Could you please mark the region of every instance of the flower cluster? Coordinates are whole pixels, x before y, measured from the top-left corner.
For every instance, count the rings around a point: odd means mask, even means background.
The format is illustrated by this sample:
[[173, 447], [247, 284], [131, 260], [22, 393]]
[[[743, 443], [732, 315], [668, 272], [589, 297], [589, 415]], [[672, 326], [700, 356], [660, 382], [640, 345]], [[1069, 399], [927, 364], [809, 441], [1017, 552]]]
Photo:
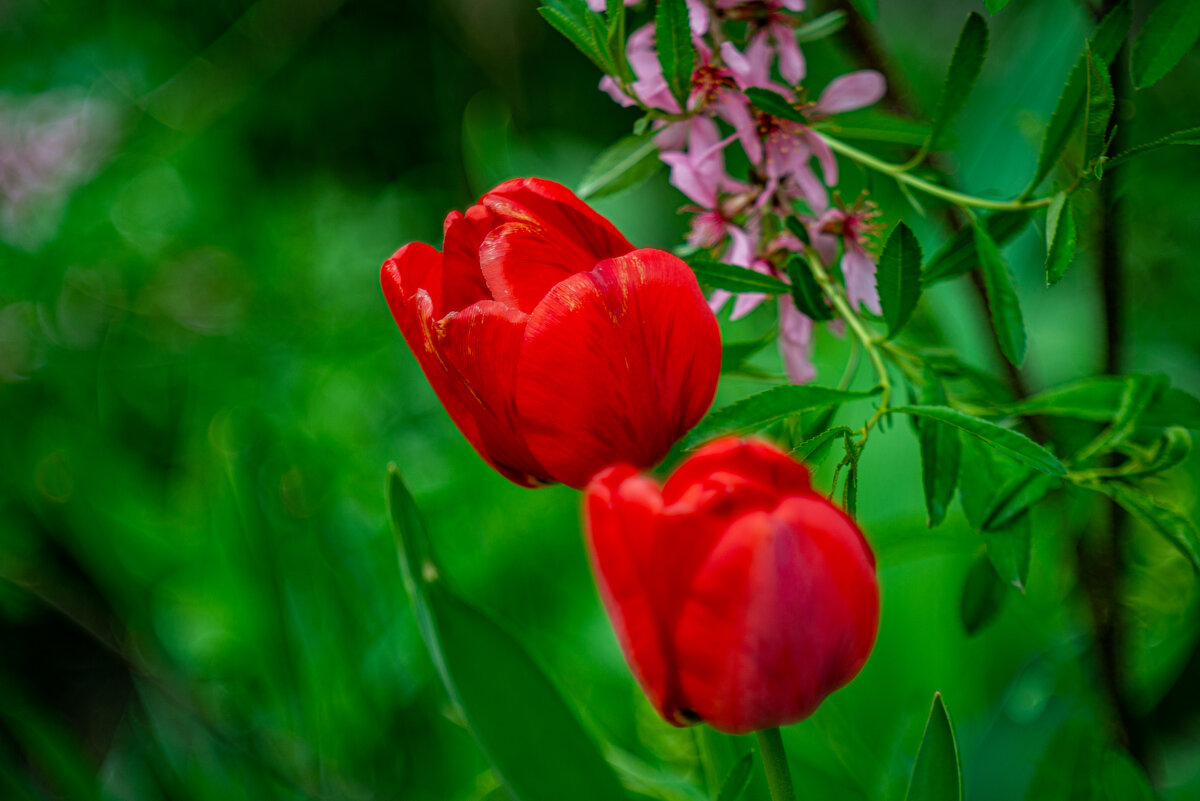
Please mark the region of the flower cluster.
[[[756, 87], [782, 95], [810, 123], [873, 104], [885, 94], [885, 81], [877, 71], [862, 70], [837, 77], [811, 102], [803, 84], [807, 66], [794, 31], [805, 0], [688, 0], [689, 20], [697, 57], [685, 108], [681, 107], [665, 80], [655, 48], [655, 23], [642, 26], [631, 34], [625, 51], [635, 79], [623, 87], [613, 76], [604, 76], [599, 86], [619, 104], [643, 108], [657, 118], [655, 140], [671, 173], [671, 182], [694, 204], [683, 208], [692, 214], [688, 246], [710, 250], [727, 263], [786, 279], [781, 263], [805, 245], [795, 236], [770, 233], [783, 229], [778, 220], [798, 216], [819, 256], [830, 266], [838, 262], [850, 304], [880, 312], [868, 239], [876, 232], [873, 205], [862, 200], [848, 207], [829, 191], [838, 184], [838, 164], [828, 145], [807, 123], [776, 117], [753, 107], [745, 91]], [[780, 303], [780, 347], [789, 377], [798, 384], [814, 377], [811, 355], [813, 322], [787, 301]], [[751, 164], [746, 181], [732, 177], [725, 169], [725, 150], [736, 141]], [[766, 298], [760, 294], [745, 294], [733, 301], [731, 319], [745, 317]], [[747, 34], [741, 49], [722, 32], [725, 20], [745, 22]], [[719, 290], [709, 299], [715, 311], [722, 310], [731, 294]], [[591, 6], [599, 10], [604, 0], [592, 0]]]

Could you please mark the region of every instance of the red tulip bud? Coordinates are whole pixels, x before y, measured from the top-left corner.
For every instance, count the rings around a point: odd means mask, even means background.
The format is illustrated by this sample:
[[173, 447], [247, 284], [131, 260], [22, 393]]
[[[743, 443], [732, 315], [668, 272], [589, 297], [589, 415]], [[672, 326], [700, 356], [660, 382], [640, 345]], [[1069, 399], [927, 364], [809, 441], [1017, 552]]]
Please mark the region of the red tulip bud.
[[407, 244], [382, 266], [382, 286], [393, 316], [436, 393], [461, 431], [485, 460], [512, 481], [529, 486], [558, 482], [581, 488], [599, 469], [621, 462], [647, 468], [662, 459], [673, 444], [701, 418], [713, 400], [721, 363], [718, 326], [690, 269], [677, 257], [659, 250], [637, 250], [608, 222], [564, 187], [538, 178], [501, 183], [464, 214], [453, 212], [446, 218], [443, 253], [423, 243]]
[[829, 694], [848, 683], [864, 665], [876, 638], [880, 610], [873, 553], [853, 521], [810, 487], [808, 470], [768, 443], [726, 438], [709, 444], [685, 461], [661, 488], [628, 465], [615, 466], [595, 476], [587, 487], [585, 512], [589, 548], [602, 599], [632, 670], [658, 712], [675, 726], [704, 722], [723, 732], [741, 733], [793, 723], [808, 717]]

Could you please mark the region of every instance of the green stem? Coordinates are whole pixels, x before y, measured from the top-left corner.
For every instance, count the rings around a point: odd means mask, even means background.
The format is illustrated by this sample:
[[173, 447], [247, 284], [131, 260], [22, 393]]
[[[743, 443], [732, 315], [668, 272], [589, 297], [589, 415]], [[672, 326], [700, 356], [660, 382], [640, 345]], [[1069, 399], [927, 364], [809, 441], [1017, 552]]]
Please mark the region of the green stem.
[[773, 801], [796, 801], [789, 767], [779, 728], [770, 728], [756, 732], [760, 752]]
[[929, 194], [944, 199], [964, 208], [974, 207], [998, 210], [1019, 210], [1048, 206], [1052, 198], [1042, 198], [1030, 201], [1019, 200], [1005, 201], [989, 200], [951, 190], [916, 177], [907, 173], [908, 165], [897, 165], [885, 162], [815, 129], [814, 134], [819, 137], [834, 151], [867, 167], [891, 176], [896, 180]]
[[887, 410], [891, 388], [890, 379], [873, 337], [867, 330], [844, 296], [837, 289], [814, 250], [806, 248], [805, 254], [809, 265], [818, 284], [835, 309], [863, 346], [876, 371], [881, 389], [880, 404], [873, 416], [868, 420], [863, 429], [863, 436], [860, 444], [865, 441], [870, 430], [874, 426]]

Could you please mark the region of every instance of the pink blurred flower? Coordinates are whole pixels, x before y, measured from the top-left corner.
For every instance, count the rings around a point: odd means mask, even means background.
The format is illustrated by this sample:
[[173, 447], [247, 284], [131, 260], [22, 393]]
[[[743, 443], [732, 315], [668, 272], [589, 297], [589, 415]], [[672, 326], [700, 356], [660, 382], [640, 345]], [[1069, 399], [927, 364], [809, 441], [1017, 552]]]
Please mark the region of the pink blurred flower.
[[[730, 236], [730, 245], [721, 259], [726, 263], [736, 265], [766, 275], [774, 275], [769, 261], [756, 256], [754, 242], [757, 237], [739, 227], [730, 225], [727, 229]], [[763, 293], [741, 293], [736, 296], [730, 318], [732, 322], [748, 315], [766, 299], [767, 295]], [[710, 299], [709, 304], [715, 314], [719, 312], [734, 294], [726, 290], [715, 290]]]
[[778, 343], [786, 373], [794, 384], [803, 384], [811, 380], [817, 375], [812, 359], [814, 321], [799, 311], [789, 296], [780, 296], [779, 301], [779, 318], [780, 332]]
[[[607, 0], [587, 0], [587, 4], [592, 11], [599, 13], [605, 12], [607, 5]], [[625, 6], [632, 6], [637, 4], [641, 0], [624, 0]]]
[[830, 264], [836, 259], [837, 239], [841, 239], [843, 245], [840, 266], [851, 307], [861, 304], [875, 314], [882, 314], [875, 277], [877, 265], [867, 249], [868, 241], [881, 227], [875, 220], [880, 213], [874, 203], [861, 198], [848, 208], [835, 207], [828, 210], [809, 227], [814, 247], [825, 263]]

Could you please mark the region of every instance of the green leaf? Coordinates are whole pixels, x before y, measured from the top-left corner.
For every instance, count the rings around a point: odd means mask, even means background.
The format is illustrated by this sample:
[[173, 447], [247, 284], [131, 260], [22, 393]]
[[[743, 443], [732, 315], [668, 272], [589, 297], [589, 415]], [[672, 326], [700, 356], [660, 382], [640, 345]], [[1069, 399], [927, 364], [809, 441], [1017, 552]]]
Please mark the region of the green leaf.
[[573, 18], [558, 8], [544, 5], [537, 10], [556, 30], [575, 45], [578, 50], [586, 56], [603, 72], [608, 74], [613, 71], [605, 48], [596, 39], [587, 23]]
[[1174, 132], [1158, 139], [1129, 149], [1106, 160], [1104, 164], [1105, 170], [1109, 170], [1136, 155], [1172, 145], [1200, 145], [1200, 126]]
[[1050, 493], [1061, 486], [1061, 479], [1056, 476], [1030, 470], [1024, 470], [1016, 474], [997, 491], [984, 515], [980, 528], [984, 532], [1002, 529], [1019, 516], [1027, 513], [1032, 506], [1040, 501]]
[[1087, 101], [1084, 108], [1084, 119], [1085, 145], [1084, 166], [1090, 166], [1103, 154], [1107, 144], [1106, 138], [1108, 123], [1113, 111], [1114, 95], [1107, 68], [1097, 63], [1089, 45], [1084, 52], [1087, 63]]
[[978, 440], [972, 439], [964, 442], [964, 462], [971, 465], [971, 469], [962, 471], [960, 477], [960, 498], [963, 510], [971, 526], [980, 533], [986, 544], [988, 557], [998, 575], [1005, 581], [1023, 592], [1027, 583], [1031, 556], [1031, 523], [1029, 514], [1022, 514], [1004, 525], [991, 530], [984, 530], [983, 523], [997, 493], [997, 488], [1008, 483], [1024, 469], [1020, 466], [998, 457]]
[[655, 44], [664, 79], [682, 108], [686, 107], [695, 61], [695, 52], [692, 40], [686, 0], [658, 0], [656, 13]]
[[1132, 48], [1131, 67], [1134, 84], [1139, 89], [1151, 86], [1173, 69], [1200, 37], [1200, 5], [1193, 0], [1162, 0], [1143, 23]]
[[798, 254], [792, 254], [785, 265], [791, 283], [790, 287], [793, 300], [797, 309], [810, 318], [817, 321], [824, 321], [832, 319], [833, 311], [825, 301], [824, 296], [805, 258]]
[[595, 199], [611, 195], [639, 185], [656, 173], [662, 166], [653, 136], [649, 134], [624, 137], [602, 152], [591, 165], [580, 183], [577, 193], [582, 199]]
[[807, 124], [807, 119], [785, 97], [771, 90], [757, 87], [751, 87], [745, 90], [746, 95], [754, 106], [761, 111], [778, 118], [784, 119]]
[[500, 781], [512, 797], [527, 801], [560, 801], [565, 798], [610, 801], [626, 798], [614, 773], [551, 682], [521, 646], [492, 620], [464, 602], [448, 587], [434, 559], [426, 528], [412, 498], [394, 465], [389, 467], [388, 500], [392, 525], [397, 541], [401, 570], [419, 628], [437, 670], [453, 702]]
[[1021, 433], [997, 425], [988, 421], [945, 406], [896, 406], [891, 411], [924, 417], [958, 428], [980, 439], [993, 447], [1003, 451], [1017, 460], [1046, 473], [1063, 476], [1067, 473], [1066, 468], [1054, 455]]
[[688, 264], [696, 275], [699, 281], [713, 288], [737, 292], [759, 292], [776, 295], [787, 294], [792, 290], [790, 286], [777, 278], [742, 267], [712, 260], [698, 259], [688, 259]]
[[1007, 6], [1010, 0], [984, 0], [984, 4], [989, 14], [994, 15]]
[[1065, 192], [1059, 192], [1052, 200], [1047, 212], [1046, 242], [1047, 240], [1046, 273], [1047, 286], [1052, 286], [1060, 280], [1074, 259], [1076, 244], [1076, 230], [1072, 207]]
[[920, 146], [927, 141], [931, 128], [931, 124], [899, 116], [873, 107], [838, 115], [834, 118], [813, 123], [814, 128], [828, 132], [842, 139], [877, 141], [910, 146]]
[[835, 440], [839, 437], [853, 436], [854, 432], [849, 426], [839, 425], [825, 430], [811, 437], [792, 450], [791, 453], [813, 470], [820, 466], [826, 459]]
[[[958, 432], [953, 427], [938, 425], [921, 425], [918, 430], [921, 451], [922, 475], [928, 527], [933, 528], [943, 521], [953, 497], [958, 482], [962, 444]], [[927, 370], [922, 396], [923, 406], [946, 405], [946, 395], [935, 373]]]
[[[1103, 422], [1109, 422], [1115, 419], [1128, 383], [1128, 376], [1098, 376], [1082, 379], [1047, 390], [1006, 408], [1004, 412], [1027, 415], [1040, 415]], [[1167, 388], [1140, 416], [1141, 425], [1149, 427], [1180, 426], [1200, 431], [1200, 400], [1177, 388]]]
[[1185, 460], [1190, 452], [1192, 443], [1190, 435], [1186, 429], [1179, 427], [1172, 427], [1165, 430], [1156, 442], [1148, 457], [1141, 461], [1141, 465], [1130, 468], [1122, 467], [1122, 477], [1150, 475], [1165, 472], [1177, 466]]
[[1106, 443], [1110, 447], [1120, 444], [1133, 433], [1145, 412], [1163, 393], [1169, 385], [1168, 379], [1162, 375], [1132, 374], [1126, 377], [1127, 383], [1121, 397], [1116, 416], [1111, 426], [1111, 430]]
[[855, 9], [869, 22], [875, 23], [878, 15], [878, 9], [877, 0], [849, 0]]
[[690, 449], [718, 435], [729, 433], [746, 434], [758, 431], [777, 421], [805, 411], [872, 397], [879, 392], [879, 387], [868, 391], [842, 390], [811, 385], [788, 385], [775, 387], [753, 395], [710, 413], [685, 437], [683, 447]]
[[833, 35], [845, 25], [847, 20], [847, 12], [840, 10], [835, 10], [822, 15], [797, 27], [795, 33], [797, 40], [802, 43], [814, 41]]
[[752, 753], [746, 753], [737, 761], [726, 777], [717, 796], [715, 801], [739, 801], [749, 785], [752, 774], [754, 759]]
[[626, 57], [626, 7], [623, 0], [607, 0], [606, 8], [607, 30], [607, 42], [609, 54], [613, 64], [624, 79], [631, 82], [634, 78]]
[[1026, 350], [1026, 334], [1019, 300], [1013, 278], [998, 247], [985, 228], [977, 222], [973, 222], [976, 250], [980, 259], [991, 318], [1001, 350], [1005, 356], [1013, 365], [1020, 366], [1024, 359]]
[[[973, 227], [966, 227], [956, 233], [926, 264], [922, 277], [923, 285], [928, 286], [970, 272], [980, 263], [976, 247]], [[1032, 217], [1030, 211], [1000, 211], [979, 220], [985, 225], [994, 242], [1001, 246], [1010, 241], [1026, 227]]]
[[948, 125], [961, 111], [980, 74], [989, 45], [989, 33], [987, 24], [983, 17], [975, 12], [970, 12], [960, 33], [943, 85], [929, 140], [929, 148], [936, 149], [939, 145], [939, 141]]
[[981, 555], [972, 562], [965, 579], [960, 600], [960, 618], [968, 636], [972, 636], [992, 622], [1000, 610], [1007, 593], [1007, 588], [998, 575], [986, 555]]
[[889, 338], [895, 336], [909, 319], [918, 302], [921, 289], [921, 272], [922, 254], [920, 246], [913, 232], [901, 221], [888, 238], [878, 264], [876, 279], [883, 315], [888, 326]]
[[743, 341], [726, 341], [722, 343], [721, 373], [733, 373], [748, 370], [758, 373], [757, 368], [750, 367], [747, 363], [750, 358], [776, 339], [775, 330], [758, 339]]
[[1110, 483], [1103, 486], [1102, 490], [1111, 496], [1125, 509], [1148, 524], [1176, 548], [1189, 562], [1195, 572], [1200, 573], [1200, 533], [1189, 518], [1175, 509], [1159, 504], [1141, 490], [1132, 485], [1119, 483]]
[[[1084, 114], [1088, 77], [1086, 52], [1075, 64], [1064, 87], [1045, 131], [1034, 177], [1027, 191], [1032, 191], [1047, 177], [1067, 147]], [[1132, 17], [1129, 0], [1124, 0], [1107, 14], [1090, 37], [1088, 46], [1096, 62], [1106, 66], [1111, 64], [1128, 32]]]
[[954, 732], [940, 693], [935, 693], [931, 710], [910, 779], [905, 799], [909, 801], [961, 801], [963, 796], [961, 768]]

